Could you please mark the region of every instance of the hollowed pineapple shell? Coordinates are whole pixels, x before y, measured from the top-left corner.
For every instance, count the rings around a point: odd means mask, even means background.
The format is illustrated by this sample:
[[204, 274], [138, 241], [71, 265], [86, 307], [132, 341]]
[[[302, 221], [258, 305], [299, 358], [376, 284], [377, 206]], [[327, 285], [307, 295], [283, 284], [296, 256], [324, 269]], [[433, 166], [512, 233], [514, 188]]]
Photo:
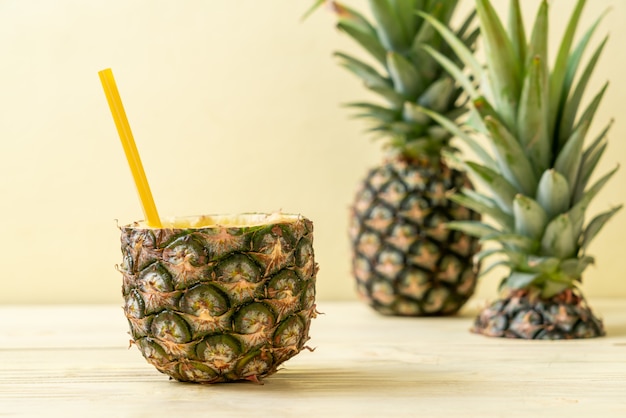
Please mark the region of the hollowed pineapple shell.
[[121, 238], [123, 261], [119, 269], [123, 276], [124, 311], [129, 323], [132, 340], [147, 361], [160, 371], [179, 381], [210, 383], [246, 380], [257, 381], [276, 372], [279, 365], [301, 351], [309, 337], [310, 322], [315, 316], [315, 285], [317, 266], [314, 259], [312, 222], [299, 215], [244, 214], [232, 216], [208, 216], [177, 218], [155, 230], [140, 222], [121, 227]]

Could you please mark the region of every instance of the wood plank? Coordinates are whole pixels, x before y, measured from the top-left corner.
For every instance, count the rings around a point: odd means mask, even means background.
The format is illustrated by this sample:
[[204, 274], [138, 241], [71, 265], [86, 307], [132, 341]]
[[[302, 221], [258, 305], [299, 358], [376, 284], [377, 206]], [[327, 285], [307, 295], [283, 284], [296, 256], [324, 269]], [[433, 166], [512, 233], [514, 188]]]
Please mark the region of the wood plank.
[[504, 416], [511, 417], [546, 416], [626, 416], [626, 305], [623, 300], [604, 300], [593, 304], [605, 319], [610, 336], [594, 340], [535, 342], [494, 339], [471, 334], [467, 331], [475, 310], [470, 307], [461, 316], [452, 318], [406, 318], [382, 317], [359, 303], [322, 303], [320, 309], [326, 313], [313, 322], [311, 345], [317, 348], [314, 352], [303, 352], [285, 364], [285, 368], [261, 385], [242, 383], [205, 386], [170, 381], [147, 364], [135, 348], [128, 349], [125, 320], [119, 307], [101, 306], [75, 307], [1, 307], [0, 314], [3, 319], [0, 334], [0, 416], [83, 416], [98, 417], [151, 416], [177, 416], [191, 412], [213, 416], [320, 416], [467, 417]]

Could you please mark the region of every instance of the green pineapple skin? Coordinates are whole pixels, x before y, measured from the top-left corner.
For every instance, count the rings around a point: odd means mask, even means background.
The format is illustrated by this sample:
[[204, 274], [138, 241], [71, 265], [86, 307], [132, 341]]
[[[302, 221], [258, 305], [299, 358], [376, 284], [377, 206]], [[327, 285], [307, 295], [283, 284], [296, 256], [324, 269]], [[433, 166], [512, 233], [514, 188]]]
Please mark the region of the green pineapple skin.
[[306, 348], [311, 320], [316, 316], [315, 301], [315, 284], [318, 267], [314, 259], [312, 222], [298, 215], [297, 220], [277, 220], [261, 225], [237, 227], [221, 226], [152, 229], [134, 224], [121, 227], [121, 246], [123, 261], [118, 268], [123, 277], [124, 312], [130, 327], [131, 343], [137, 346], [146, 360], [158, 370], [176, 380], [185, 382], [212, 383], [247, 380], [256, 382], [276, 372], [279, 365]]
[[351, 212], [351, 227], [349, 233], [353, 248], [353, 271], [356, 281], [357, 292], [362, 299], [381, 314], [406, 316], [439, 316], [456, 314], [474, 292], [478, 274], [472, 259], [479, 247], [478, 239], [461, 232], [448, 230], [444, 225], [451, 220], [475, 220], [479, 218], [478, 214], [449, 200], [446, 196], [456, 189], [469, 186], [466, 175], [448, 167], [439, 160], [434, 166], [431, 159], [422, 160], [397, 158], [371, 170], [361, 185]]

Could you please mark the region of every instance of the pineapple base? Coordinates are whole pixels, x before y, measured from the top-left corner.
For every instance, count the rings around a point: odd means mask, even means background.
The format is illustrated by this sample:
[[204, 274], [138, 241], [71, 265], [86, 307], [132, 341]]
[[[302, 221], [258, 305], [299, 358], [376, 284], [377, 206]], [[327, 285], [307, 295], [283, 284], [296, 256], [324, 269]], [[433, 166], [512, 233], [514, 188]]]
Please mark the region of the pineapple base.
[[311, 320], [317, 313], [315, 306], [315, 283], [318, 267], [314, 260], [312, 222], [298, 215], [267, 216], [256, 214], [234, 216], [179, 218], [158, 229], [137, 223], [121, 228], [123, 263], [117, 268], [123, 275], [124, 312], [130, 325], [131, 344], [136, 345], [146, 360], [161, 372], [178, 381], [201, 383], [229, 382], [246, 380], [256, 382], [276, 372], [280, 364], [307, 348]]
[[416, 159], [397, 157], [370, 171], [358, 190], [351, 213], [351, 225], [349, 233], [353, 249], [352, 269], [356, 280], [356, 290], [361, 299], [381, 314], [405, 316], [441, 316], [455, 314], [473, 294], [477, 279], [477, 270], [471, 257], [479, 248], [478, 240], [461, 232], [447, 229], [445, 225], [448, 221], [478, 219], [478, 214], [447, 199], [448, 193], [470, 186], [466, 174], [448, 167], [442, 160]]
[[520, 290], [511, 292], [507, 297], [497, 300], [480, 312], [476, 319], [471, 331], [478, 334], [494, 337], [549, 340], [591, 338], [604, 336], [605, 332], [602, 320], [596, 317], [578, 289], [569, 289], [549, 299], [543, 299], [532, 295], [527, 291]]

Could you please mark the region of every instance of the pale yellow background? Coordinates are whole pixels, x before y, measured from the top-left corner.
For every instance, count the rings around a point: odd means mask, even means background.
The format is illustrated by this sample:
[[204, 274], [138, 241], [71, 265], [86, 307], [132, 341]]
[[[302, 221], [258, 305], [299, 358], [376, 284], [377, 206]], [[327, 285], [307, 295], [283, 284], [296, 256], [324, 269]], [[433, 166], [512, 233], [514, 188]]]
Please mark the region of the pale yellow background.
[[[362, 133], [365, 124], [351, 119], [340, 103], [366, 98], [363, 87], [330, 58], [335, 49], [361, 54], [360, 50], [333, 28], [333, 16], [322, 10], [303, 23], [298, 20], [309, 4], [309, 0], [53, 0], [0, 0], [0, 200], [0, 303], [120, 303], [121, 276], [113, 268], [120, 258], [116, 220], [125, 223], [142, 218], [142, 212], [96, 72], [112, 66], [161, 215], [283, 210], [302, 213], [315, 222], [319, 299], [355, 299], [350, 272], [347, 215], [356, 184], [368, 168], [383, 158], [379, 145]], [[598, 34], [612, 34], [593, 83], [595, 90], [608, 78], [612, 82], [594, 127], [597, 132], [611, 116], [616, 119], [608, 152], [602, 163], [601, 173], [625, 161], [626, 143], [626, 2], [621, 0], [589, 0], [584, 26], [608, 6], [614, 7]], [[593, 245], [598, 265], [587, 270], [585, 287], [588, 296], [626, 296], [624, 237], [626, 233], [626, 216], [621, 212]], [[596, 201], [595, 211], [623, 202], [626, 171], [622, 170]], [[560, 33], [574, 0], [553, 1], [553, 39]], [[479, 286], [477, 298], [493, 298], [500, 273], [487, 277]], [[528, 15], [533, 14], [538, 1], [523, 0]], [[355, 0], [347, 3], [362, 9], [366, 1]], [[502, 11], [509, 1], [495, 0]]]

